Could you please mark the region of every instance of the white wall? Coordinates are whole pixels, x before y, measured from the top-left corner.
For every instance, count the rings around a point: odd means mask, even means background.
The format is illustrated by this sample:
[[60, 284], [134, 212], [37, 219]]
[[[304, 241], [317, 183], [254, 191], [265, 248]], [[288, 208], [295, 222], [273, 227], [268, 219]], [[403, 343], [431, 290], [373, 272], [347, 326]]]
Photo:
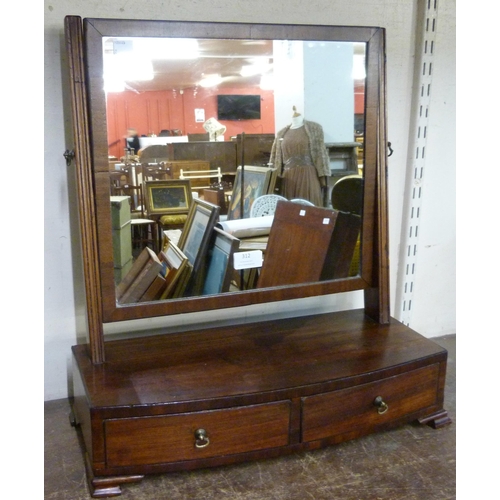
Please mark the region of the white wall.
[[[85, 336], [85, 308], [75, 195], [74, 167], [67, 168], [62, 153], [72, 147], [70, 105], [65, 64], [64, 31], [63, 25], [65, 16], [159, 19], [277, 23], [291, 23], [383, 26], [387, 28], [388, 120], [388, 136], [395, 151], [389, 163], [390, 243], [392, 301], [395, 293], [408, 142], [413, 73], [413, 59], [416, 1], [398, 2], [391, 0], [348, 2], [341, 0], [318, 0], [311, 2], [292, 0], [256, 0], [251, 2], [238, 0], [221, 0], [181, 2], [174, 0], [151, 0], [147, 2], [130, 2], [83, 0], [54, 0], [45, 2], [45, 103], [44, 108], [45, 130], [44, 169], [45, 185], [45, 239], [44, 323], [45, 331], [45, 400], [67, 397], [70, 380], [70, 347]], [[443, 170], [428, 178], [429, 187], [426, 191], [425, 241], [433, 243], [425, 257], [419, 261], [419, 303], [414, 319], [420, 333], [427, 336], [455, 332], [454, 300], [450, 297], [442, 301], [426, 296], [427, 290], [455, 289], [454, 266], [449, 264], [454, 258], [454, 233], [447, 230], [454, 222], [454, 114], [447, 111], [442, 116], [435, 114], [430, 133], [434, 134], [432, 153]], [[165, 325], [171, 329], [221, 320], [225, 322], [242, 321], [296, 314], [307, 314], [360, 306], [360, 292], [343, 296], [330, 296], [262, 306], [253, 306], [209, 314], [196, 314], [130, 323], [135, 328]], [[446, 61], [454, 52], [454, 0], [438, 0], [450, 15], [440, 22], [442, 57]], [[455, 79], [452, 65], [443, 67], [435, 95], [441, 95], [441, 107], [454, 108], [453, 92]], [[114, 325], [109, 332], [117, 331]]]

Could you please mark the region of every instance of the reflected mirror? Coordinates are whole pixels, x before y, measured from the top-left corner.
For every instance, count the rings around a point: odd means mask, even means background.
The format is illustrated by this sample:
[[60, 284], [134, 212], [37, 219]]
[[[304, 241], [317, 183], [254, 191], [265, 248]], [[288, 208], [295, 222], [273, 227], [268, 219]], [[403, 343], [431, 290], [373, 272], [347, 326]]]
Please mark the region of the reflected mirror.
[[[84, 24], [86, 38], [93, 155], [104, 315], [106, 321], [219, 308], [367, 288], [371, 282], [373, 228], [377, 143], [378, 75], [377, 47], [369, 51], [375, 28], [302, 27], [259, 25], [103, 20], [85, 19]], [[290, 253], [295, 270], [281, 267]], [[314, 181], [319, 187], [319, 200], [313, 189], [305, 186]], [[296, 172], [308, 166], [307, 177]]]

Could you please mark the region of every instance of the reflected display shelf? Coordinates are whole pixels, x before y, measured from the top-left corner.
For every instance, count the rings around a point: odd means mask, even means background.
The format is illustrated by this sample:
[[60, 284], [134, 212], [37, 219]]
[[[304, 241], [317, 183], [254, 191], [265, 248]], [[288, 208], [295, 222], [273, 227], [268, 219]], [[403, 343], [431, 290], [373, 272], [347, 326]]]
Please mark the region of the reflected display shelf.
[[363, 310], [358, 310], [134, 339], [106, 342], [107, 361], [101, 365], [91, 364], [86, 345], [73, 346], [75, 387], [74, 414], [76, 423], [81, 429], [87, 454], [88, 477], [93, 497], [120, 495], [122, 483], [141, 480], [145, 474], [209, 467], [255, 459], [262, 459], [338, 443], [416, 420], [438, 427], [450, 423], [443, 404], [447, 351], [393, 319], [389, 324], [381, 325], [366, 317]]

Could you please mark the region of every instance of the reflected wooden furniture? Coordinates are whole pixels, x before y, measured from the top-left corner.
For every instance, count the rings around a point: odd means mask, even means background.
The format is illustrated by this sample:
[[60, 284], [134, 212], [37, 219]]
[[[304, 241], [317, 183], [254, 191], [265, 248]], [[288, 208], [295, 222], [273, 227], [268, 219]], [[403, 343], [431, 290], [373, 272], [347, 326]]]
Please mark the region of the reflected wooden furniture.
[[130, 196], [110, 196], [112, 228], [113, 252], [113, 259], [115, 282], [118, 284], [131, 268], [133, 260], [132, 249], [132, 232], [131, 221]]
[[[352, 214], [362, 217], [363, 195], [363, 188], [364, 182], [362, 176], [358, 175], [351, 175], [343, 177], [335, 183], [332, 189], [331, 196], [331, 203], [333, 209]], [[355, 276], [359, 273], [360, 263], [360, 253], [361, 243], [358, 230], [357, 240], [354, 250], [349, 272], [349, 276]]]
[[171, 146], [168, 144], [156, 144], [154, 145], [150, 145], [143, 148], [140, 155], [141, 162], [150, 162], [154, 163], [168, 160], [172, 158]]
[[[129, 214], [130, 219], [128, 224], [131, 235], [131, 241], [133, 253], [130, 258], [142, 250], [146, 246], [150, 246], [154, 251], [159, 251], [157, 221], [146, 216], [145, 211], [143, 189], [142, 184], [135, 186], [126, 184], [119, 187], [113, 186], [111, 192], [112, 193], [111, 200], [115, 198], [126, 198], [129, 205], [130, 205]], [[113, 262], [116, 270], [118, 262], [114, 254]], [[113, 234], [115, 245], [116, 234]]]
[[173, 178], [173, 175], [170, 169], [165, 162], [159, 162], [155, 163], [141, 163], [141, 173], [142, 177], [141, 181], [144, 182], [147, 180], [164, 180]]
[[333, 185], [341, 178], [347, 175], [351, 175], [358, 174], [358, 152], [359, 142], [343, 142], [341, 143], [327, 143], [326, 145], [330, 162], [331, 174], [330, 178], [328, 180], [328, 187], [327, 200], [329, 201], [331, 197], [331, 190]]
[[243, 137], [242, 134], [238, 134], [235, 139], [236, 145], [236, 151], [238, 162], [241, 162], [242, 157], [245, 165], [250, 165], [267, 166], [269, 162], [273, 143], [275, 138], [275, 134], [245, 134]]
[[[165, 162], [166, 167], [169, 168], [172, 174], [172, 178], [176, 179], [180, 179], [181, 169], [185, 172], [196, 171], [206, 171], [210, 170], [210, 162], [205, 160], [193, 161], [188, 160], [186, 161], [171, 161]], [[204, 177], [199, 179], [193, 179], [191, 184], [193, 188], [198, 188], [202, 189], [207, 186]]]
[[349, 269], [360, 225], [359, 216], [353, 222], [349, 214], [317, 207], [310, 207], [287, 201], [278, 201], [266, 248], [266, 252], [257, 285], [258, 288], [296, 284], [346, 277]]
[[203, 189], [203, 199], [220, 207], [220, 215], [227, 215], [227, 204], [226, 195], [224, 189], [214, 188]]
[[[172, 156], [169, 160], [178, 161], [196, 161], [203, 160], [209, 162], [211, 169], [220, 168], [223, 173], [235, 171], [238, 161], [236, 151], [236, 144], [231, 141], [199, 141], [195, 142], [175, 143], [171, 144], [172, 152]], [[197, 167], [193, 169], [199, 170]]]
[[158, 252], [160, 249], [158, 237], [158, 222], [152, 218], [131, 218], [132, 240], [134, 251], [136, 256], [145, 246], [149, 246], [153, 251]]

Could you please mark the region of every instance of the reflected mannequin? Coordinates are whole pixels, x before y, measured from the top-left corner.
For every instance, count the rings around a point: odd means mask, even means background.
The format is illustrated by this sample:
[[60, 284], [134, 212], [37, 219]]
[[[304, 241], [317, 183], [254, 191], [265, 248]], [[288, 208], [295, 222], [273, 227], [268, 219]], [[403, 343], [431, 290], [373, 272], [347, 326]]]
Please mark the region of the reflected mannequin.
[[322, 191], [327, 184], [327, 178], [330, 174], [330, 167], [326, 148], [324, 142], [324, 134], [322, 126], [318, 123], [306, 120], [294, 107], [291, 124], [285, 127], [278, 132], [272, 148], [270, 162], [277, 168], [282, 177], [282, 195], [288, 199], [305, 199], [320, 207], [324, 205]]

